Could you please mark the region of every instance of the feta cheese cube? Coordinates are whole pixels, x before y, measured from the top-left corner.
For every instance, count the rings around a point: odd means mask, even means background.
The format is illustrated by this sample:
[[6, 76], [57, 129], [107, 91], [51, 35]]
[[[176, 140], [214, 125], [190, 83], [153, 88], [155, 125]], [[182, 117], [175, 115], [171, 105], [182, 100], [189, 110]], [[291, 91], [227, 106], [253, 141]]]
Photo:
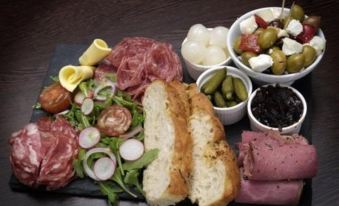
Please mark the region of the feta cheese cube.
[[318, 36], [314, 36], [309, 43], [309, 45], [311, 45], [316, 51], [318, 56], [319, 55], [320, 55], [324, 49], [326, 44], [326, 40], [325, 39]]
[[244, 20], [240, 23], [240, 30], [242, 34], [250, 34], [254, 32], [258, 26], [255, 20], [255, 17], [253, 16], [250, 17]]
[[303, 26], [302, 25], [298, 20], [292, 19], [289, 23], [286, 29], [287, 32], [294, 36], [296, 36], [300, 34], [303, 30]]
[[267, 69], [273, 65], [273, 61], [271, 56], [266, 54], [261, 54], [261, 55], [254, 57], [253, 57], [249, 59], [249, 63], [252, 69], [257, 72], [262, 72]]
[[275, 18], [273, 15], [273, 13], [271, 9], [267, 9], [267, 10], [260, 11], [256, 14], [259, 16], [267, 22], [270, 22], [274, 20]]
[[288, 37], [288, 34], [286, 30], [282, 29], [278, 29], [277, 37], [280, 38], [284, 37]]
[[292, 39], [288, 38], [284, 38], [283, 41], [283, 43], [282, 50], [285, 55], [289, 55], [296, 54], [302, 52], [303, 45]]

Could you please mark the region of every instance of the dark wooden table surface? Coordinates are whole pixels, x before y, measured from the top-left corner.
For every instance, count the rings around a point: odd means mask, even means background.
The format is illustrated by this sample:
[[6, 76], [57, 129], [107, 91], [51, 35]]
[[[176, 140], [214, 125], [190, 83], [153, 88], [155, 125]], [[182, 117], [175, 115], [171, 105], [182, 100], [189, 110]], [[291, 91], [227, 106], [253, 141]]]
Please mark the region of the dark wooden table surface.
[[[188, 29], [192, 24], [201, 23], [210, 26], [223, 25], [229, 27], [242, 13], [261, 7], [281, 5], [279, 0], [256, 1], [252, 0], [239, 0], [229, 1], [223, 0], [179, 1], [157, 1], [153, 0], [135, 1], [94, 0], [88, 1], [83, 0], [71, 1], [67, 0], [57, 1], [30, 0], [22, 1], [1, 1], [0, 10], [0, 146], [0, 205], [98, 205], [106, 205], [106, 200], [46, 194], [42, 195], [36, 194], [17, 193], [10, 190], [8, 183], [11, 172], [8, 159], [9, 153], [8, 139], [11, 133], [19, 129], [29, 121], [32, 111], [32, 107], [38, 95], [56, 45], [63, 43], [70, 43], [89, 44], [91, 40], [97, 37], [103, 38], [113, 45], [126, 36], [144, 36], [170, 42], [178, 52], [180, 45]], [[304, 7], [308, 14], [322, 15], [322, 28], [327, 38], [327, 48], [323, 60], [312, 74], [312, 108], [308, 109], [312, 116], [312, 129], [313, 143], [317, 147], [319, 155], [319, 172], [313, 183], [312, 205], [339, 205], [339, 97], [338, 93], [339, 85], [339, 67], [335, 64], [339, 63], [339, 4], [334, 0], [297, 1]], [[289, 7], [293, 1], [287, 1]]]

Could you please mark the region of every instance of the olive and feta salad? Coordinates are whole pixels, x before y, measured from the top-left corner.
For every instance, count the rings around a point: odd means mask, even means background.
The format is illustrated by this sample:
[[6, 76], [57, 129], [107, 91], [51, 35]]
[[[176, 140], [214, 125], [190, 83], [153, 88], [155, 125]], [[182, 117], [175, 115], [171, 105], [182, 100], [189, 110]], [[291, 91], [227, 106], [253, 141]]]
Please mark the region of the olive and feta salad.
[[226, 41], [228, 33], [228, 28], [222, 26], [218, 26], [214, 28], [207, 28], [201, 24], [196, 24], [191, 26], [188, 32], [186, 39], [182, 45], [181, 49], [181, 53], [184, 58], [189, 62], [195, 64], [207, 66], [219, 64], [225, 61], [229, 56], [227, 49]]
[[217, 71], [202, 85], [201, 90], [204, 94], [206, 94], [209, 99], [215, 107], [232, 107], [248, 99], [248, 93], [246, 87], [241, 79], [227, 74], [227, 68], [221, 69]]
[[256, 72], [262, 72], [276, 75], [280, 75], [299, 72], [311, 65], [323, 51], [326, 43], [325, 39], [317, 35], [320, 25], [321, 17], [317, 16], [306, 16], [302, 7], [296, 4], [293, 4], [288, 14], [284, 14], [281, 9], [273, 8], [261, 11], [240, 22], [240, 27], [241, 35], [237, 37], [233, 44], [233, 49], [239, 56], [242, 62]]

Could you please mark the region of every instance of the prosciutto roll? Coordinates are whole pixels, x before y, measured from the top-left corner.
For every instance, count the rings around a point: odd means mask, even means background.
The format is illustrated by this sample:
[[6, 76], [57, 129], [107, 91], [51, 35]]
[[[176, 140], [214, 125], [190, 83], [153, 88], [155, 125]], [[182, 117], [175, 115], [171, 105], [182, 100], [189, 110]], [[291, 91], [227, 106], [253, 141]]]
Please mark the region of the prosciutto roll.
[[302, 192], [303, 186], [303, 181], [299, 180], [291, 181], [260, 181], [246, 180], [242, 178], [241, 181], [241, 188], [239, 193], [234, 202], [242, 203], [262, 205], [297, 205], [299, 201]]
[[307, 141], [304, 137], [296, 135], [292, 136], [283, 136], [278, 133], [269, 133], [247, 132], [242, 133], [242, 143], [238, 144], [240, 152], [238, 160], [244, 169], [244, 176], [251, 180], [272, 181], [311, 178], [317, 174], [317, 156], [315, 147], [313, 145], [309, 145]]

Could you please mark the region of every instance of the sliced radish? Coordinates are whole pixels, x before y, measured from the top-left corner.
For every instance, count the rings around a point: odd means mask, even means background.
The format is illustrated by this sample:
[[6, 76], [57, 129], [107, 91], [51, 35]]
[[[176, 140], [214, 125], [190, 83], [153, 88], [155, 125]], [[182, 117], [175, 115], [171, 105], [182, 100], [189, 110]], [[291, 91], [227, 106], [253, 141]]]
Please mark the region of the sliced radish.
[[95, 162], [94, 167], [94, 173], [96, 177], [100, 180], [104, 181], [110, 179], [113, 175], [116, 167], [115, 162], [111, 159], [107, 157], [102, 157]]
[[87, 149], [92, 147], [96, 145], [100, 140], [100, 133], [98, 129], [94, 127], [88, 127], [81, 131], [80, 135], [79, 136], [79, 145], [83, 148]]
[[133, 161], [138, 159], [143, 155], [144, 151], [144, 146], [142, 142], [138, 140], [134, 139], [129, 139], [122, 143], [122, 144], [119, 149], [119, 152], [122, 158], [129, 161]]
[[124, 139], [128, 139], [135, 136], [136, 135], [142, 131], [143, 131], [143, 129], [141, 125], [138, 126], [134, 128], [130, 131], [126, 133], [119, 136], [120, 138]]
[[94, 103], [92, 99], [88, 98], [85, 98], [81, 106], [81, 110], [83, 113], [83, 114], [87, 115], [91, 113], [92, 112], [94, 107]]
[[116, 164], [116, 159], [114, 155], [109, 148], [93, 148], [86, 152], [83, 162], [83, 167], [87, 175], [91, 178], [98, 181], [100, 180], [94, 173], [92, 169], [89, 166], [87, 162], [88, 162], [88, 160], [89, 156], [95, 153], [103, 153], [107, 154], [112, 161]]
[[85, 96], [80, 90], [74, 97], [74, 102], [79, 105], [81, 105], [86, 97]]

